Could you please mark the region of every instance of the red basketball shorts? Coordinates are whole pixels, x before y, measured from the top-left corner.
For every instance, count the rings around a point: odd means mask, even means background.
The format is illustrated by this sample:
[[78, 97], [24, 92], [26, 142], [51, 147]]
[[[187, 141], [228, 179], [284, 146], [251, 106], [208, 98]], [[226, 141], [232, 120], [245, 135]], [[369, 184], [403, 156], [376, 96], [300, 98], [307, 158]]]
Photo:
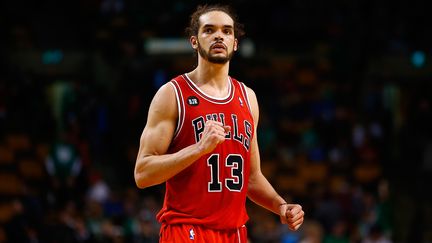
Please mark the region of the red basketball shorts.
[[163, 223], [160, 231], [160, 243], [247, 243], [247, 229], [245, 225], [237, 229], [229, 230], [216, 230], [207, 228], [202, 226], [181, 224], [168, 225]]

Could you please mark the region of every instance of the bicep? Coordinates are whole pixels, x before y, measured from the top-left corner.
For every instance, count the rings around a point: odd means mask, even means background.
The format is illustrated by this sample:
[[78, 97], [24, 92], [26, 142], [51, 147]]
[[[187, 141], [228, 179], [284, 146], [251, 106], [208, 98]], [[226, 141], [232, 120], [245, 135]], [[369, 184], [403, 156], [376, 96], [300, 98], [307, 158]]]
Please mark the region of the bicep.
[[176, 100], [173, 88], [168, 83], [167, 85], [162, 86], [155, 95], [150, 105], [146, 125], [141, 135], [140, 142], [140, 147], [138, 157], [142, 156], [163, 154], [167, 151], [173, 136], [177, 122], [177, 109]]

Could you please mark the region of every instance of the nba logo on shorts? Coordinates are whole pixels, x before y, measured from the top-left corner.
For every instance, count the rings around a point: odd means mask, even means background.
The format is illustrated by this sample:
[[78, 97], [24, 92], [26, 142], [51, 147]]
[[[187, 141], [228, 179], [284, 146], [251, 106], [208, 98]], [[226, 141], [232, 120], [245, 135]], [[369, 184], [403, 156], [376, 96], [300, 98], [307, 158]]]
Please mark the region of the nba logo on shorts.
[[194, 230], [192, 229], [190, 229], [189, 232], [189, 239], [194, 240], [195, 236]]

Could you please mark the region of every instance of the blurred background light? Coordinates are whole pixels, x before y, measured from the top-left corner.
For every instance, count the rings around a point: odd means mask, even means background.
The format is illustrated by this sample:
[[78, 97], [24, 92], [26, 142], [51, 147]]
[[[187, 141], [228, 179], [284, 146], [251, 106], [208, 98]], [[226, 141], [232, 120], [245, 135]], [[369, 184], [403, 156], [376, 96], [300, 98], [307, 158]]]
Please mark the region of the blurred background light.
[[419, 68], [423, 67], [425, 63], [426, 59], [426, 56], [424, 52], [422, 51], [416, 51], [412, 53], [411, 58], [411, 62], [414, 67]]

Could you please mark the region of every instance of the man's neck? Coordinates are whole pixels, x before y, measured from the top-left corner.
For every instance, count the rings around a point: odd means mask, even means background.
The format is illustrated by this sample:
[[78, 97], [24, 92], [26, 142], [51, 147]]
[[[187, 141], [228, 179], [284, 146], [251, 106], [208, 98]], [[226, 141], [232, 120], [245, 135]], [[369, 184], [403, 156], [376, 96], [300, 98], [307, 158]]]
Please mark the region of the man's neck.
[[228, 78], [229, 66], [229, 62], [222, 64], [216, 64], [204, 62], [198, 64], [197, 68], [188, 73], [188, 75], [196, 85], [200, 86], [206, 84], [208, 84], [216, 88], [225, 88]]
[[209, 94], [218, 97], [222, 97], [226, 95], [228, 91], [227, 86], [228, 88], [228, 78], [229, 62], [225, 64], [218, 64], [200, 65], [195, 69], [188, 73], [188, 77], [199, 87], [201, 88]]

